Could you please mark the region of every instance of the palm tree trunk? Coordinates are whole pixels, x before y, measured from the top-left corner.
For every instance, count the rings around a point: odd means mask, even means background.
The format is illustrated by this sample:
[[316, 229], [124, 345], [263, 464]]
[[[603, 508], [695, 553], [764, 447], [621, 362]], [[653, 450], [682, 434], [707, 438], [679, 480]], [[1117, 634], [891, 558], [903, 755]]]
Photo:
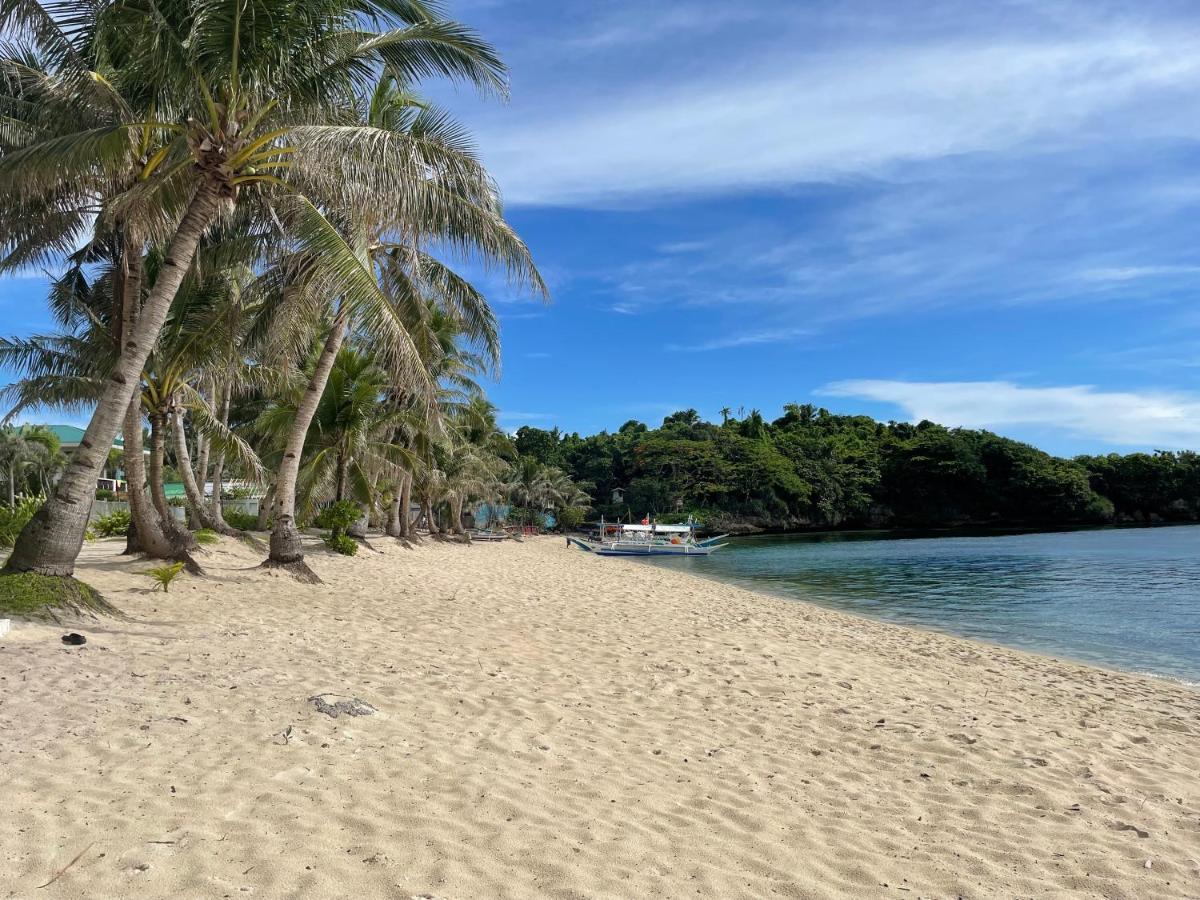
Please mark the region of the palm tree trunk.
[[[198, 483], [201, 501], [203, 506], [204, 490], [208, 481], [210, 450], [210, 441], [207, 435], [197, 434], [197, 457], [195, 473], [195, 479]], [[195, 522], [203, 523], [197, 515]]]
[[176, 547], [165, 531], [160, 518], [145, 491], [146, 472], [143, 451], [140, 396], [135, 396], [130, 402], [124, 425], [125, 468], [131, 519], [125, 554], [142, 553], [151, 558], [184, 562], [190, 572], [201, 574], [200, 568], [187, 552]]
[[449, 501], [451, 518], [449, 530], [452, 534], [460, 535], [464, 533], [462, 525], [462, 511], [463, 505], [461, 497], [456, 495], [451, 497]]
[[339, 452], [337, 456], [336, 469], [335, 502], [341, 502], [345, 497], [346, 463], [344, 455]]
[[405, 472], [402, 480], [400, 494], [400, 537], [407, 538], [412, 537], [411, 502], [411, 498], [413, 477], [411, 473]]
[[274, 504], [274, 499], [276, 491], [273, 481], [269, 486], [267, 491], [264, 497], [260, 499], [256, 525], [256, 531], [264, 531], [268, 528], [270, 514]]
[[227, 525], [223, 527], [213, 518], [209, 509], [205, 504], [202, 489], [196, 482], [189, 457], [182, 410], [176, 406], [173, 415], [173, 428], [175, 436], [177, 460], [190, 510], [203, 527], [228, 536], [237, 536], [237, 532]]
[[295, 525], [296, 486], [307, 432], [325, 388], [346, 331], [348, 309], [344, 304], [339, 307], [324, 346], [299, 404], [286, 442], [275, 485], [274, 522], [271, 536], [269, 558], [263, 565], [287, 568], [299, 577], [314, 583], [320, 580], [304, 562], [304, 555], [300, 535]]
[[[211, 517], [216, 524], [216, 530], [222, 533], [229, 533], [241, 535], [243, 533], [228, 525], [224, 518], [221, 498], [224, 461], [224, 450], [218, 449], [214, 459], [212, 479], [213, 489], [210, 511]], [[232, 384], [217, 388], [220, 396], [220, 419], [221, 425], [227, 427], [232, 393]]]
[[158, 275], [131, 333], [122, 336], [121, 355], [104, 381], [94, 414], [53, 493], [22, 530], [3, 571], [10, 573], [30, 572], [54, 576], [71, 576], [82, 545], [96, 488], [97, 477], [117, 434], [150, 352], [162, 328], [171, 303], [193, 259], [201, 237], [218, 214], [218, 192], [206, 180], [193, 197], [169, 245]]
[[150, 491], [153, 504], [159, 515], [163, 525], [163, 529], [168, 538], [176, 548], [186, 550], [196, 549], [198, 545], [193, 535], [174, 518], [166, 498], [163, 479], [163, 470], [165, 446], [166, 415], [160, 412], [155, 412], [150, 415], [151, 430], [151, 448], [149, 474]]
[[398, 538], [402, 537], [402, 526], [400, 514], [401, 499], [399, 491], [397, 490], [391, 500], [389, 507], [388, 519], [385, 529], [386, 533], [390, 536]]

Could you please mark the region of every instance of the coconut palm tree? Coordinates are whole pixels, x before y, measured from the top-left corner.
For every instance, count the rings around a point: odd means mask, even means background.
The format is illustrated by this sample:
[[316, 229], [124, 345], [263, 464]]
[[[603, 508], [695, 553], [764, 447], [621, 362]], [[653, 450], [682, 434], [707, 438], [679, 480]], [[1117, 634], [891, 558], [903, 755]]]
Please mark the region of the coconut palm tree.
[[[409, 346], [361, 260], [326, 216], [330, 209], [372, 209], [402, 226], [412, 222], [454, 244], [482, 244], [517, 265], [523, 248], [509, 230], [489, 227], [481, 204], [493, 202], [494, 190], [475, 158], [441, 142], [345, 122], [344, 109], [354, 108], [367, 78], [380, 66], [405, 81], [439, 74], [502, 91], [504, 68], [490, 48], [466, 28], [437, 17], [420, 0], [312, 0], [302, 7], [280, 0], [198, 0], [165, 6], [145, 0], [71, 1], [43, 6], [33, 0], [12, 0], [0, 7], [0, 26], [19, 46], [4, 59], [6, 106], [14, 114], [0, 150], [0, 219], [24, 224], [3, 245], [4, 266], [64, 250], [94, 221], [98, 233], [113, 233], [131, 258], [140, 259], [147, 243], [165, 246], [162, 267], [128, 332], [121, 333], [117, 358], [106, 376], [87, 432], [53, 494], [20, 535], [4, 571], [70, 576], [81, 544], [94, 482], [174, 297], [193, 262], [202, 237], [220, 216], [247, 205], [280, 228], [280, 238], [307, 250], [311, 278], [344, 307], [372, 319], [380, 343], [402, 359]], [[136, 281], [136, 267], [121, 265], [122, 278]]]
[[[460, 128], [446, 114], [414, 101], [390, 76], [380, 80], [369, 101], [356, 107], [362, 126], [390, 138], [403, 138], [421, 146], [441, 148], [457, 162], [453, 167], [440, 164], [426, 169], [423, 188], [434, 192], [448, 215], [395, 218], [395, 211], [358, 204], [354, 216], [342, 222], [345, 234], [328, 233], [329, 242], [345, 248], [345, 282], [353, 281], [373, 301], [354, 303], [352, 296], [332, 291], [315, 270], [311, 247], [296, 255], [264, 282], [276, 287], [277, 306], [284, 310], [307, 307], [325, 330], [325, 342], [296, 413], [277, 475], [271, 549], [266, 565], [284, 567], [308, 581], [317, 579], [303, 562], [303, 552], [294, 522], [296, 487], [308, 429], [342, 343], [353, 330], [371, 336], [376, 353], [405, 391], [422, 399], [431, 409], [435, 406], [436, 380], [430, 377], [418, 342], [422, 331], [418, 319], [430, 305], [455, 322], [459, 331], [482, 343], [493, 356], [499, 354], [495, 317], [482, 294], [444, 263], [422, 249], [433, 241], [461, 254], [473, 255], [505, 268], [512, 279], [544, 295], [546, 290], [528, 251], [502, 218], [498, 196]], [[378, 341], [384, 320], [404, 338], [394, 344]]]

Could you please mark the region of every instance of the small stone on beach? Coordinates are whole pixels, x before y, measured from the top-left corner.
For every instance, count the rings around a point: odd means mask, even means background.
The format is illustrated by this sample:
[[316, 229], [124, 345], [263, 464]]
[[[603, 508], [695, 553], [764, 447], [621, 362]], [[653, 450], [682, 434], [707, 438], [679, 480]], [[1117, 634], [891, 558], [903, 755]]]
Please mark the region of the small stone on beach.
[[342, 714], [353, 716], [365, 716], [374, 714], [377, 710], [369, 704], [357, 698], [350, 698], [336, 699], [337, 695], [323, 694], [309, 698], [316, 711], [336, 719]]

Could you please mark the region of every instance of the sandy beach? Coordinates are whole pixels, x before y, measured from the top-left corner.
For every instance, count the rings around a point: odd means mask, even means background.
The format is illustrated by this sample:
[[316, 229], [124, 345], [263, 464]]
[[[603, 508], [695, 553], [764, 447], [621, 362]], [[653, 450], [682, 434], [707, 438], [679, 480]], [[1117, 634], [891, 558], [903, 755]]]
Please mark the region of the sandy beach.
[[[81, 622], [87, 645], [65, 647], [62, 627], [19, 623], [0, 642], [0, 897], [356, 897], [360, 898], [699, 897], [1029, 897], [1200, 898], [1200, 693], [1187, 687], [865, 620], [626, 560], [589, 557], [554, 538], [472, 547], [427, 542], [415, 550], [376, 537], [356, 558], [334, 557], [313, 541], [310, 560], [326, 584], [310, 586], [253, 568], [261, 554], [229, 539], [201, 555], [209, 578], [183, 577], [163, 596], [111, 540], [86, 545], [78, 573], [128, 614], [128, 621]], [[328, 717], [315, 709], [310, 697], [358, 698], [378, 710], [374, 715]]]

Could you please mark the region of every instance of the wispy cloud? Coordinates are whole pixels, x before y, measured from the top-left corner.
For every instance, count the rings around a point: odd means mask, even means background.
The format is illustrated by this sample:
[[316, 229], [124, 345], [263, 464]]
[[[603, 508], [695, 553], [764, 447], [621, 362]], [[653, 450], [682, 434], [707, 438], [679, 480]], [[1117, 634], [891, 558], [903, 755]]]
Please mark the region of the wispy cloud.
[[1099, 282], [1124, 282], [1156, 278], [1200, 275], [1200, 265], [1143, 265], [1141, 266], [1126, 266], [1104, 267], [1085, 270], [1079, 274], [1084, 281]]
[[521, 424], [543, 423], [555, 420], [557, 416], [553, 413], [541, 412], [517, 411], [500, 411], [497, 415], [497, 420], [509, 427], [514, 427]]
[[767, 330], [730, 335], [688, 345], [668, 344], [664, 349], [674, 352], [705, 352], [759, 345], [791, 342], [814, 334], [811, 330], [803, 328], [782, 328], [775, 330]]
[[1200, 131], [1200, 38], [1194, 24], [1038, 37], [1027, 33], [951, 33], [880, 44], [846, 37], [817, 52], [773, 51], [760, 59], [733, 57], [720, 66], [617, 96], [609, 89], [564, 105], [534, 105], [483, 123], [482, 143], [510, 201], [531, 204], [606, 205], [619, 200], [819, 182], [885, 174], [895, 165], [967, 154], [1086, 145], [1135, 130], [1142, 137], [1195, 137]]
[[1089, 385], [1053, 387], [1030, 387], [1004, 381], [946, 382], [918, 382], [883, 380], [844, 380], [827, 385], [817, 393], [833, 396], [859, 398], [896, 405], [910, 421], [929, 420], [950, 426], [996, 429], [1019, 426], [1035, 426], [1118, 445], [1136, 447], [1181, 448], [1200, 446], [1200, 395], [1180, 392], [1136, 391], [1105, 391]]

